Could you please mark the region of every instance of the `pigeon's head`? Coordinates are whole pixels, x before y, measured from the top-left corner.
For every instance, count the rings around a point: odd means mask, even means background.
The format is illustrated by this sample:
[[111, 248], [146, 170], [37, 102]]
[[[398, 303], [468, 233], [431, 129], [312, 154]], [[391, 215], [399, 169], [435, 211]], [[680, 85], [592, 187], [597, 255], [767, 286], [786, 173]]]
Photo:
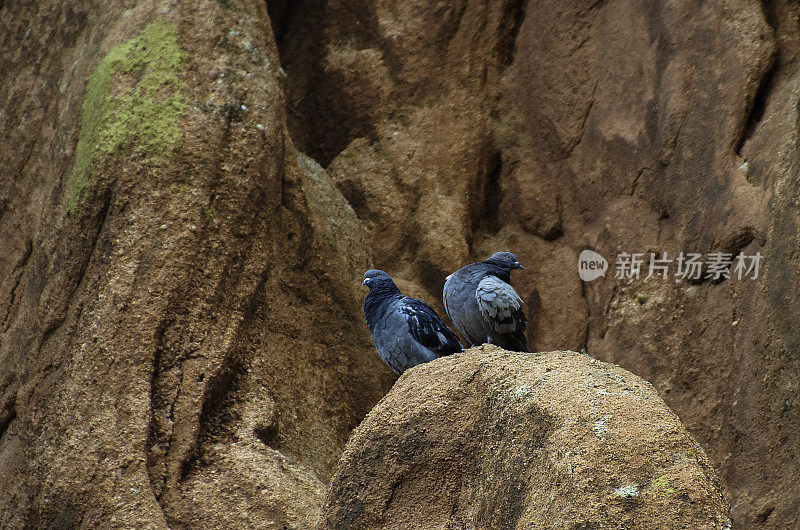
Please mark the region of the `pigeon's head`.
[[371, 289], [381, 286], [394, 286], [394, 283], [391, 277], [386, 272], [372, 269], [365, 272], [362, 284]]
[[499, 252], [492, 255], [487, 261], [487, 262], [507, 270], [521, 269], [525, 269], [519, 262], [515, 255], [509, 252]]

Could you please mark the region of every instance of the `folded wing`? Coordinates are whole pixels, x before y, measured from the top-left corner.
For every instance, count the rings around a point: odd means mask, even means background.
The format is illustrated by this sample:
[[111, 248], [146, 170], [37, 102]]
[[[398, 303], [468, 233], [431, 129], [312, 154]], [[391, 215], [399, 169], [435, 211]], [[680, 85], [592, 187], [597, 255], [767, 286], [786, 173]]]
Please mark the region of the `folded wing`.
[[412, 298], [403, 298], [399, 310], [404, 317], [410, 333], [415, 340], [425, 347], [435, 352], [439, 355], [448, 355], [462, 351], [462, 347], [457, 337], [441, 320], [433, 309], [420, 300]]
[[475, 293], [481, 315], [499, 335], [517, 332], [524, 332], [527, 322], [522, 308], [523, 303], [521, 298], [511, 285], [494, 276], [486, 276], [479, 283]]

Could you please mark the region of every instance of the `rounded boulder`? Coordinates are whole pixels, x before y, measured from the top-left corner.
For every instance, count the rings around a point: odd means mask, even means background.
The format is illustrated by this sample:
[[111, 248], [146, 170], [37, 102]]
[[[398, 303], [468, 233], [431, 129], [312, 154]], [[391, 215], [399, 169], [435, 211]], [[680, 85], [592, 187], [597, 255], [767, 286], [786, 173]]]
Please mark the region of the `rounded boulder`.
[[730, 528], [729, 509], [706, 455], [649, 383], [622, 368], [570, 351], [531, 354], [514, 353], [486, 345], [409, 369], [352, 434], [334, 475], [321, 521], [320, 528], [632, 528]]

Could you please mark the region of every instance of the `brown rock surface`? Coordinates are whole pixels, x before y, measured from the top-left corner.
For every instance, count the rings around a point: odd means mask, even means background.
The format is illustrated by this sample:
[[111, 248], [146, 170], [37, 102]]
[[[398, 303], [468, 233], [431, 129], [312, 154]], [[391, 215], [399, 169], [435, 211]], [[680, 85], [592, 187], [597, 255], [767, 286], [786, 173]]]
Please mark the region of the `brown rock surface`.
[[651, 385], [627, 371], [577, 353], [518, 354], [485, 345], [408, 370], [354, 432], [345, 449], [330, 488], [321, 528], [698, 528], [730, 528], [729, 509], [723, 499], [717, 478], [705, 455]]
[[[0, 2], [0, 461], [0, 526], [121, 524], [193, 525], [201, 518], [227, 525], [249, 503], [250, 526], [309, 525], [348, 433], [394, 381], [374, 353], [361, 320], [358, 279], [370, 262], [392, 273], [405, 292], [427, 299], [440, 313], [443, 278], [459, 266], [502, 249], [513, 250], [527, 267], [513, 281], [528, 305], [530, 346], [539, 349], [574, 349], [620, 365], [651, 381], [707, 452], [732, 506], [734, 526], [784, 528], [795, 525], [800, 508], [800, 351], [798, 254], [800, 50], [797, 3], [785, 1], [636, 2], [410, 1], [304, 0], [167, 2], [45, 0], [40, 2]], [[757, 281], [678, 283], [654, 279], [622, 283], [610, 277], [582, 285], [575, 272], [576, 255], [588, 245], [613, 261], [618, 252], [762, 252], [764, 265]]]
[[[438, 305], [444, 276], [459, 266], [502, 249], [513, 250], [527, 267], [513, 279], [530, 311], [529, 343], [538, 350], [575, 349], [627, 368], [651, 381], [698, 439], [719, 471], [739, 526], [784, 528], [795, 525], [800, 508], [800, 367], [796, 300], [800, 299], [796, 204], [800, 201], [797, 104], [800, 99], [798, 8], [796, 2], [711, 1], [707, 2], [503, 2], [401, 3], [322, 2], [324, 16], [312, 17], [312, 3], [279, 20], [279, 49], [288, 74], [289, 129], [304, 150], [331, 164], [327, 168], [367, 229], [375, 264], [420, 287], [416, 292]], [[689, 283], [655, 278], [624, 283], [613, 279], [614, 260], [619, 252], [665, 253], [673, 259], [681, 252], [762, 253], [762, 272], [757, 280]], [[583, 285], [576, 275], [576, 256], [588, 246], [610, 259], [612, 275]], [[364, 109], [363, 123], [342, 129], [317, 120], [320, 112], [347, 114], [352, 107]]]
[[348, 435], [395, 379], [376, 357], [361, 324], [359, 278], [370, 263], [360, 222], [322, 168], [296, 152], [286, 132], [278, 59], [264, 5], [209, 2], [176, 5], [168, 2], [120, 3], [8, 3], [2, 4], [2, 95], [5, 130], [0, 162], [4, 170], [0, 198], [2, 333], [0, 361], [0, 522], [2, 528], [143, 527], [263, 527], [306, 526], [315, 519], [329, 478]]

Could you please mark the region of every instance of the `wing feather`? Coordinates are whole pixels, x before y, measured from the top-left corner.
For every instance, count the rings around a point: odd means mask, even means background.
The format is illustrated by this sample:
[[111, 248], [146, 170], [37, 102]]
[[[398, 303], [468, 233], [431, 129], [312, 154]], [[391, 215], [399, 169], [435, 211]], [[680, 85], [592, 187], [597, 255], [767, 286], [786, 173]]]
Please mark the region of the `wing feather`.
[[479, 282], [475, 294], [479, 309], [483, 317], [497, 333], [511, 333], [517, 331], [524, 331], [527, 323], [522, 307], [523, 301], [511, 285], [494, 276], [487, 276]]
[[422, 345], [434, 351], [439, 355], [447, 355], [462, 351], [462, 346], [453, 331], [448, 328], [433, 309], [419, 299], [406, 297], [402, 300], [399, 308], [400, 312], [404, 317], [410, 333], [414, 339]]

